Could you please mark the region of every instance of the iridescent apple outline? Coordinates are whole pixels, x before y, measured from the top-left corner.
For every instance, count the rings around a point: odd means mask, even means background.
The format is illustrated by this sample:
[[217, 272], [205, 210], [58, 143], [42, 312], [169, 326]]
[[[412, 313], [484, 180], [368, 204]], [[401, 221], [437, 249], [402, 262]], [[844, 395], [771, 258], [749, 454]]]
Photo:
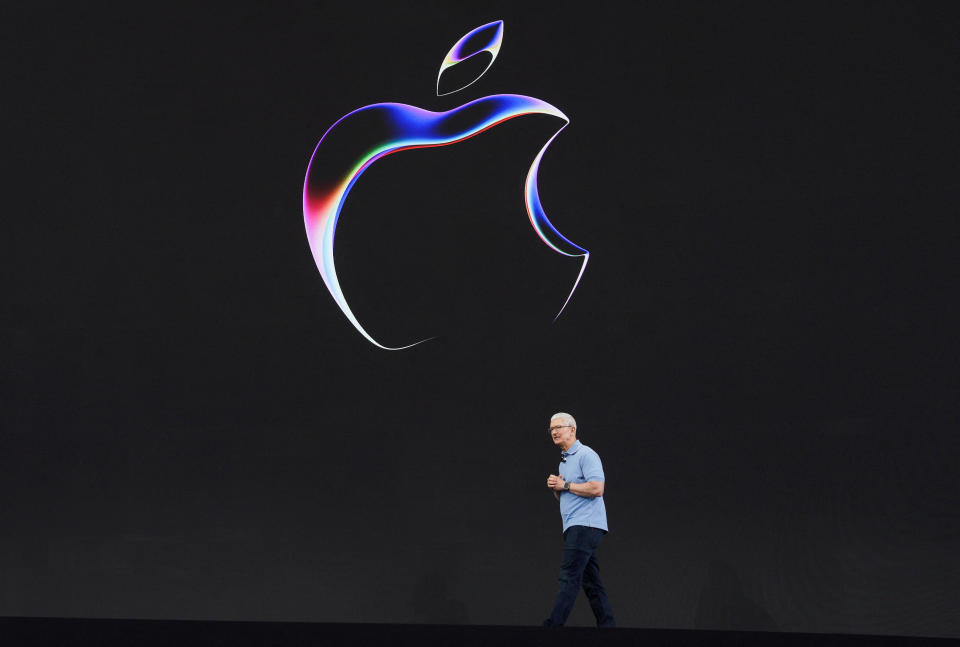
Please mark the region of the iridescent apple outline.
[[[446, 112], [433, 112], [403, 103], [376, 103], [359, 108], [342, 117], [329, 128], [317, 144], [309, 161], [304, 182], [303, 208], [306, 233], [313, 257], [326, 286], [337, 304], [354, 327], [372, 344], [384, 350], [402, 350], [433, 339], [429, 338], [400, 347], [387, 347], [375, 340], [361, 325], [350, 308], [340, 286], [334, 262], [334, 241], [337, 223], [349, 192], [361, 174], [374, 162], [386, 155], [409, 149], [449, 145], [463, 141], [510, 119], [524, 115], [541, 114], [559, 117], [564, 123], [547, 141], [533, 160], [526, 178], [524, 193], [527, 214], [536, 233], [545, 244], [561, 255], [584, 259], [571, 291], [553, 321], [561, 315], [577, 288], [589, 261], [589, 252], [563, 236], [547, 218], [540, 200], [538, 186], [539, 165], [548, 147], [570, 123], [569, 118], [557, 108], [539, 99], [517, 94], [497, 94], [478, 98]], [[451, 94], [472, 85], [492, 66], [502, 43], [504, 24], [499, 20], [481, 26], [467, 33], [454, 44], [442, 63], [437, 79], [437, 97]], [[485, 69], [465, 85], [449, 92], [440, 93], [440, 78], [452, 67], [486, 51], [491, 57]], [[336, 152], [345, 149], [366, 151], [360, 154]]]

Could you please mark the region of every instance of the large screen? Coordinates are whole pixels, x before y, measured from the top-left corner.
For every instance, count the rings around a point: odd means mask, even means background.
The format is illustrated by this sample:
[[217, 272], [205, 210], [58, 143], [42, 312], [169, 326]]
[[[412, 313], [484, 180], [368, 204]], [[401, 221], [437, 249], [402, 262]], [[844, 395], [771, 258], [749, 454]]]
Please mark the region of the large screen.
[[[597, 3], [316, 3], [207, 5], [5, 6], [5, 208], [0, 243], [4, 275], [0, 338], [0, 615], [346, 622], [539, 624], [551, 610], [561, 555], [561, 518], [545, 482], [560, 460], [547, 431], [553, 412], [573, 413], [579, 438], [602, 458], [609, 531], [598, 552], [604, 580], [620, 626], [960, 636], [960, 513], [957, 247], [960, 240], [959, 8], [954, 3], [640, 3], [629, 11]], [[592, 625], [591, 609], [581, 598], [568, 624]]]

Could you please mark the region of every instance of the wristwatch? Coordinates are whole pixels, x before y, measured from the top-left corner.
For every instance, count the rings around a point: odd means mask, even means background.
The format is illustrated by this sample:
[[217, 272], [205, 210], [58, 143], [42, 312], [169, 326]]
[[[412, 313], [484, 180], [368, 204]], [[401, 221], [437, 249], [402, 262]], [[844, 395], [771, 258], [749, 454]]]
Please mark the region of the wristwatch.
[[565, 481], [563, 486], [563, 490], [566, 491], [570, 491], [571, 482], [569, 481]]

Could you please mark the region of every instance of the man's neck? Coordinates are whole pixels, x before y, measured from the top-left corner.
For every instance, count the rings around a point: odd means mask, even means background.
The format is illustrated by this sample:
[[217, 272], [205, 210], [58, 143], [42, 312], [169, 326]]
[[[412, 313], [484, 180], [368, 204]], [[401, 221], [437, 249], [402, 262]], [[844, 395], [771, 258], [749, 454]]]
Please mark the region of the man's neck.
[[561, 448], [563, 452], [567, 452], [577, 441], [575, 437], [569, 444], [565, 446], [561, 445]]

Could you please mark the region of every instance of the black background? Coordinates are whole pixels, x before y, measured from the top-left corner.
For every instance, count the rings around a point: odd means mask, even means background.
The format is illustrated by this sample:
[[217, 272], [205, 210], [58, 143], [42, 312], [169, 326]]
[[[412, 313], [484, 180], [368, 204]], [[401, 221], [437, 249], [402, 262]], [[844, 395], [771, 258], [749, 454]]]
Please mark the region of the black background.
[[[600, 551], [604, 575], [620, 625], [960, 636], [957, 291], [960, 11], [954, 3], [639, 3], [627, 14], [614, 4], [316, 4], [128, 7], [4, 5], [3, 304], [0, 320], [0, 615], [535, 624], [547, 615], [555, 589], [560, 521], [543, 479], [557, 464], [546, 430], [550, 413], [569, 410], [605, 463], [610, 531]], [[499, 91], [526, 94], [555, 104], [573, 120], [542, 162], [540, 188], [546, 212], [560, 231], [593, 254], [581, 285], [563, 316], [551, 323], [579, 268], [539, 243], [523, 213], [522, 186], [528, 163], [559, 122], [547, 117], [518, 118], [457, 146], [405, 152], [378, 161], [356, 183], [340, 221], [336, 257], [344, 291], [364, 326], [387, 345], [438, 337], [403, 353], [378, 350], [355, 332], [330, 298], [308, 251], [301, 209], [302, 174], [318, 138], [341, 116], [365, 103], [399, 101], [438, 111]], [[504, 18], [504, 48], [485, 77], [461, 93], [433, 96], [442, 55], [468, 29]], [[582, 599], [570, 623], [592, 623]]]

